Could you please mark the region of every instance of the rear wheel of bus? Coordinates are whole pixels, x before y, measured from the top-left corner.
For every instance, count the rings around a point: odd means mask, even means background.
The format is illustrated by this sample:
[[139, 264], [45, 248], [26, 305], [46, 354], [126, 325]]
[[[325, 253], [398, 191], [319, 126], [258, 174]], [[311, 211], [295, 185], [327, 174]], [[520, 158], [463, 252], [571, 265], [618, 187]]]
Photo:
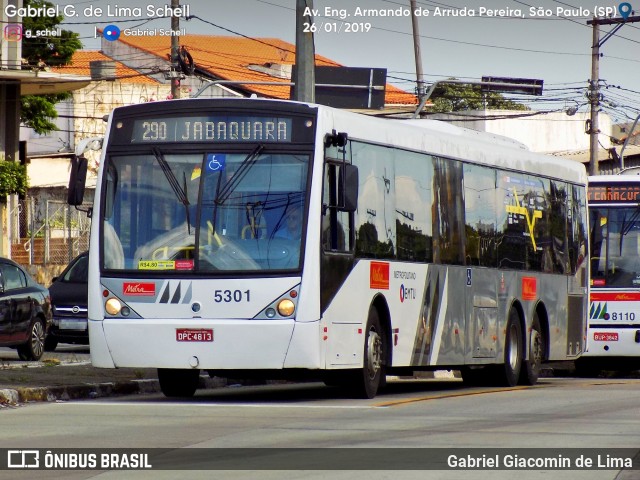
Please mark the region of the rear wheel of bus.
[[509, 313], [505, 337], [504, 354], [504, 364], [500, 376], [500, 381], [505, 385], [511, 387], [517, 385], [523, 363], [523, 354], [524, 350], [523, 345], [522, 329], [519, 315], [516, 309], [512, 307]]
[[546, 341], [540, 324], [537, 312], [534, 316], [529, 337], [529, 349], [528, 360], [525, 361], [520, 375], [520, 383], [524, 385], [534, 385], [538, 380], [542, 363], [545, 357], [545, 347]]
[[166, 397], [192, 397], [197, 389], [199, 384], [200, 371], [197, 369], [170, 369], [158, 368], [158, 378], [161, 390]]

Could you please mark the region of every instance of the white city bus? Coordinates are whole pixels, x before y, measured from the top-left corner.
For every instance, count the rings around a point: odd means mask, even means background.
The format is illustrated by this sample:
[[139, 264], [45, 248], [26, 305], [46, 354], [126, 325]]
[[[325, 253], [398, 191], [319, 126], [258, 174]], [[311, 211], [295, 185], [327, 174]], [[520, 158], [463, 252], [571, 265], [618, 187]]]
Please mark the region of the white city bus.
[[[191, 396], [197, 389], [200, 371], [223, 376], [252, 375], [318, 378], [371, 399], [387, 375], [421, 370], [460, 369], [465, 380], [507, 384], [535, 384], [543, 360], [574, 360], [583, 350], [587, 300], [587, 262], [583, 262], [586, 239], [586, 173], [580, 164], [532, 153], [517, 142], [432, 121], [380, 119], [321, 106], [285, 101], [249, 99], [186, 99], [116, 108], [110, 115], [96, 189], [90, 247], [89, 326], [92, 363], [98, 367], [157, 367], [161, 388], [167, 396]], [[70, 203], [79, 202], [85, 161], [80, 160], [71, 178]], [[304, 220], [288, 219], [295, 210], [302, 211]]]
[[576, 365], [579, 374], [588, 375], [597, 374], [601, 369], [623, 370], [640, 369], [640, 175], [603, 175], [589, 177], [588, 197], [591, 268], [590, 273], [591, 282], [586, 350]]

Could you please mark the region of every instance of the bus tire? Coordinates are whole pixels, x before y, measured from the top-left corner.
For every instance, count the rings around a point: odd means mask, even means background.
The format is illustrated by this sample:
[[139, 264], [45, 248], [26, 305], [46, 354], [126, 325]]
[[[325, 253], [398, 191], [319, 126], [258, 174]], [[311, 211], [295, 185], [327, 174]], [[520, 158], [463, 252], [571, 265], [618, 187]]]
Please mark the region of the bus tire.
[[504, 362], [500, 379], [503, 384], [510, 387], [517, 385], [519, 378], [521, 369], [523, 362], [523, 340], [520, 319], [519, 315], [516, 309], [512, 307], [509, 313], [505, 335], [504, 354]]
[[200, 370], [196, 369], [172, 369], [158, 368], [158, 379], [162, 393], [167, 397], [177, 397], [188, 398], [193, 396], [199, 385]]
[[538, 314], [535, 312], [529, 337], [529, 351], [528, 358], [524, 363], [523, 367], [520, 374], [520, 384], [525, 385], [535, 385], [539, 377], [542, 363], [545, 358], [545, 348], [546, 342], [540, 324]]
[[378, 312], [376, 308], [371, 308], [369, 312], [364, 342], [363, 368], [356, 371], [355, 376], [355, 381], [353, 384], [355, 397], [369, 399], [374, 398], [382, 382], [382, 377], [385, 376], [386, 350], [386, 343], [384, 330], [382, 328]]

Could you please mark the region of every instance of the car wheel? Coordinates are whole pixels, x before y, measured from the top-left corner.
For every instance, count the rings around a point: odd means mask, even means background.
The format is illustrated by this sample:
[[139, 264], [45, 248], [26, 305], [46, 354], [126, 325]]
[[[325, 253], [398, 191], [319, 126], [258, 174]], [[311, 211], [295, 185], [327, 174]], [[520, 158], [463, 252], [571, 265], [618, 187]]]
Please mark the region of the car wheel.
[[196, 369], [172, 369], [158, 368], [158, 379], [162, 393], [167, 397], [180, 397], [184, 398], [193, 396], [199, 385], [200, 370]]
[[34, 361], [39, 360], [42, 356], [44, 351], [45, 335], [45, 328], [42, 320], [38, 319], [32, 323], [29, 338], [25, 343], [18, 346], [17, 349], [18, 355], [21, 360], [30, 361]]

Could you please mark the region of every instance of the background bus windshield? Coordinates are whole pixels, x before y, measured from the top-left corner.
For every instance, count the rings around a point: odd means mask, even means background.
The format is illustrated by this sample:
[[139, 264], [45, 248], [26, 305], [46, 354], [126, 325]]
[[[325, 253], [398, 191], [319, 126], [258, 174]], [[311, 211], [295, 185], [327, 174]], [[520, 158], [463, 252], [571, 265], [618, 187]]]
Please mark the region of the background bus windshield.
[[592, 207], [590, 213], [592, 250], [591, 255], [591, 274], [594, 287], [640, 287], [640, 209], [635, 206], [620, 208]]
[[184, 271], [243, 271], [296, 269], [300, 267], [304, 204], [309, 159], [307, 155], [265, 153], [261, 145], [245, 153], [204, 152], [183, 154], [169, 153], [156, 148], [145, 154], [111, 156], [106, 167], [105, 202], [103, 225], [104, 268], [113, 270]]

